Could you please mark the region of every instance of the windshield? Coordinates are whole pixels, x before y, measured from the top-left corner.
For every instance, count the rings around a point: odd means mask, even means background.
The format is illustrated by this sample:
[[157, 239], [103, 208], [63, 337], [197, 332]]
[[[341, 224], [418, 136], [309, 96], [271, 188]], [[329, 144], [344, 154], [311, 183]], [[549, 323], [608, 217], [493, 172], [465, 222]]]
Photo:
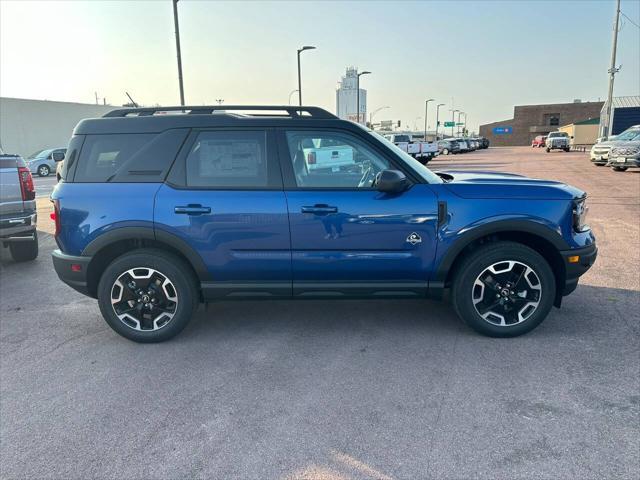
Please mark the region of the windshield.
[[395, 138], [395, 142], [410, 142], [410, 139], [408, 135], [396, 135]]
[[554, 132], [549, 134], [548, 138], [564, 137], [568, 137], [568, 134], [565, 132]]
[[28, 157], [26, 158], [31, 159], [33, 159], [44, 155], [40, 155], [44, 153], [48, 150], [40, 150], [33, 153]]
[[443, 183], [442, 179], [418, 161], [398, 147], [392, 142], [381, 135], [360, 125], [357, 125], [378, 140], [382, 140], [385, 144], [387, 146], [392, 149], [397, 156], [401, 157], [402, 161], [423, 178], [430, 184], [439, 183]]
[[629, 129], [616, 136], [615, 140], [618, 141], [627, 141], [631, 140], [638, 139], [640, 140], [640, 129]]

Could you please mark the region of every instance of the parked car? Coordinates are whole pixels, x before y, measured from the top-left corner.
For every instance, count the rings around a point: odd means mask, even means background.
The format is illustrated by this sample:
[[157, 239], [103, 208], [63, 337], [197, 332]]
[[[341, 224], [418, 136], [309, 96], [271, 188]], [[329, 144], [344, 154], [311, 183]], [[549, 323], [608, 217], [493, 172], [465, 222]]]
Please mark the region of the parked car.
[[619, 143], [612, 147], [608, 156], [608, 165], [615, 171], [625, 171], [629, 168], [640, 168], [640, 139], [627, 142]]
[[12, 258], [18, 262], [33, 260], [38, 256], [37, 218], [35, 196], [35, 190], [31, 173], [22, 157], [18, 155], [0, 154], [0, 242], [4, 248], [9, 247]]
[[569, 135], [565, 132], [552, 132], [548, 134], [545, 143], [547, 154], [553, 150], [562, 150], [566, 152], [570, 152], [570, 139]]
[[[405, 152], [368, 129], [316, 107], [225, 106], [124, 108], [78, 124], [71, 138], [62, 180], [52, 193], [58, 250], [53, 251], [54, 270], [65, 283], [97, 300], [105, 320], [117, 333], [137, 342], [158, 342], [175, 336], [186, 326], [199, 302], [227, 298], [280, 298], [357, 297], [440, 298], [449, 290], [456, 313], [478, 333], [509, 338], [532, 330], [577, 287], [578, 279], [593, 265], [597, 252], [594, 235], [586, 223], [586, 193], [563, 183], [502, 173], [448, 171], [434, 173]], [[350, 150], [360, 169], [315, 171], [305, 168], [304, 148], [326, 141]], [[162, 115], [166, 111], [185, 111], [198, 114]], [[250, 111], [261, 115], [236, 115]]]
[[424, 164], [427, 163], [439, 154], [438, 148], [436, 142], [420, 142], [414, 141], [411, 135], [403, 134], [390, 134], [383, 137], [397, 146]]
[[31, 172], [35, 173], [41, 177], [45, 177], [56, 171], [56, 163], [53, 158], [53, 153], [66, 153], [66, 148], [58, 148], [54, 149], [49, 149], [37, 151], [28, 157], [26, 161], [27, 165]]
[[490, 142], [487, 138], [483, 137], [479, 137], [481, 142], [481, 147], [482, 149], [486, 149], [490, 146]]
[[469, 151], [469, 146], [465, 140], [460, 138], [452, 138], [451, 141], [456, 141], [459, 147], [459, 153], [465, 153]]
[[634, 125], [616, 136], [611, 136], [605, 139], [601, 139], [591, 148], [590, 157], [591, 162], [598, 166], [603, 166], [608, 163], [609, 155], [609, 151], [615, 146], [623, 143], [640, 139], [640, 125]]
[[533, 139], [532, 144], [532, 148], [542, 148], [546, 146], [546, 142], [547, 136], [543, 135], [538, 135]]
[[438, 149], [440, 154], [446, 155], [459, 153], [460, 149], [460, 145], [457, 141], [453, 141], [450, 139], [445, 139], [437, 142]]

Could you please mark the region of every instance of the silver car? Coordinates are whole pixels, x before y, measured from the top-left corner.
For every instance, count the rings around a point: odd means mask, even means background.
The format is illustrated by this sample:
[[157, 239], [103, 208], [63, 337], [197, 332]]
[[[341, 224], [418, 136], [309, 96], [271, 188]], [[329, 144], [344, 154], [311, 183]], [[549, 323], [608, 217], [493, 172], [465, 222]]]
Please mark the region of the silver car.
[[59, 152], [66, 153], [66, 148], [55, 148], [53, 149], [47, 149], [38, 151], [29, 156], [26, 160], [27, 165], [31, 172], [36, 174], [41, 177], [45, 177], [56, 171], [56, 163], [53, 158], [53, 152]]
[[598, 142], [591, 147], [590, 155], [590, 159], [592, 163], [598, 166], [603, 166], [608, 164], [610, 150], [614, 147], [631, 141], [640, 140], [640, 125], [634, 125], [616, 136], [612, 136], [607, 140]]

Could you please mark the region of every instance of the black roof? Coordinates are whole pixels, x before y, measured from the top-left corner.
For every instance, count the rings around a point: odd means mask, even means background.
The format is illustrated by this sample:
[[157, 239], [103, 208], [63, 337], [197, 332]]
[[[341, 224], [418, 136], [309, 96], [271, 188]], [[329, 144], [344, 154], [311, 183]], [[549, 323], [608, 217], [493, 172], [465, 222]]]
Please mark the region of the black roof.
[[334, 126], [338, 123], [355, 127], [352, 123], [338, 118], [333, 114], [319, 107], [303, 106], [221, 105], [213, 106], [184, 106], [127, 108], [114, 110], [99, 118], [82, 120], [75, 128], [74, 134], [142, 133], [157, 133], [173, 128], [198, 128], [249, 125], [258, 127], [294, 125]]

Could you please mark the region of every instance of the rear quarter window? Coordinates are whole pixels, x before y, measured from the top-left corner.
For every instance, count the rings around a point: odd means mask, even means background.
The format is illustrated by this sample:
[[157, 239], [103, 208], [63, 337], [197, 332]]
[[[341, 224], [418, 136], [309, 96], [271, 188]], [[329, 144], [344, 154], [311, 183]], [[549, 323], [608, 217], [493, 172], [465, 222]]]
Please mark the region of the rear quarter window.
[[83, 145], [74, 177], [75, 182], [145, 183], [163, 181], [188, 133], [188, 129], [172, 129], [159, 134], [119, 134], [87, 135]]

